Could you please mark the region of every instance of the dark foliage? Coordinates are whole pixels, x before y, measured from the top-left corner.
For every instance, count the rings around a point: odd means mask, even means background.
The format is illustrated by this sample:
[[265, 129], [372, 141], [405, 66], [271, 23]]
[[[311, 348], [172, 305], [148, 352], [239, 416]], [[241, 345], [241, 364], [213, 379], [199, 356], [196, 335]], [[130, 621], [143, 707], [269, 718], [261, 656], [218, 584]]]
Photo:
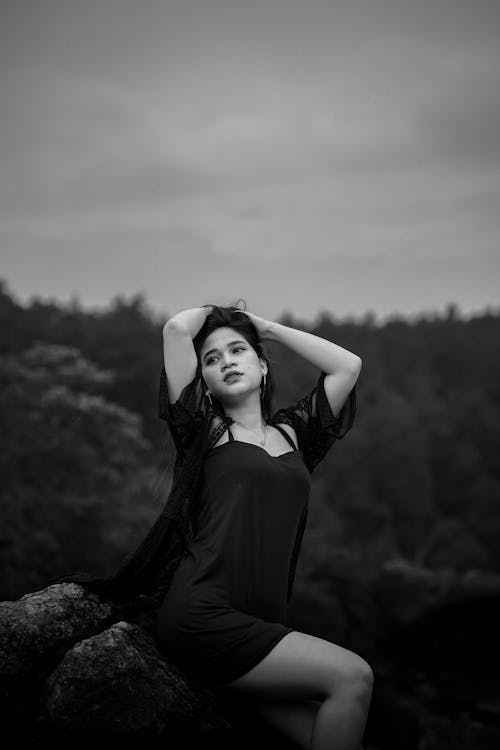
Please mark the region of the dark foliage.
[[[411, 320], [395, 317], [380, 325], [369, 315], [359, 320], [337, 320], [326, 311], [308, 330], [352, 350], [364, 360], [359, 382], [357, 423], [348, 438], [330, 452], [315, 472], [308, 525], [298, 566], [295, 593], [289, 613], [290, 623], [378, 660], [388, 634], [376, 595], [380, 572], [393, 563], [425, 572], [438, 582], [472, 573], [481, 578], [500, 574], [500, 463], [497, 459], [500, 431], [500, 312], [489, 310], [465, 319], [452, 304], [444, 314], [422, 315]], [[154, 317], [140, 294], [129, 300], [117, 297], [106, 310], [94, 311], [37, 299], [22, 307], [3, 284], [0, 290], [2, 408], [2, 512], [6, 520], [0, 533], [0, 578], [4, 583], [3, 599], [21, 595], [70, 567], [84, 567], [91, 561], [96, 574], [107, 572], [142, 537], [166, 496], [172, 464], [172, 447], [166, 427], [157, 417], [157, 389], [162, 360], [161, 320]], [[276, 407], [290, 403], [312, 388], [318, 374], [307, 362], [276, 344], [267, 345], [275, 377]], [[470, 651], [463, 663], [471, 664], [474, 645], [466, 637], [480, 638], [475, 610], [487, 618], [487, 599], [470, 599], [445, 616], [472, 625], [456, 635]], [[450, 628], [449, 620], [438, 618], [415, 628], [430, 639], [429, 630]], [[288, 314], [281, 322], [301, 329], [308, 325]], [[443, 650], [439, 680], [450, 667]], [[425, 663], [425, 638], [415, 652]], [[395, 642], [406, 647], [409, 630]], [[401, 708], [402, 716], [412, 716], [413, 707]], [[387, 655], [389, 665], [402, 656]]]

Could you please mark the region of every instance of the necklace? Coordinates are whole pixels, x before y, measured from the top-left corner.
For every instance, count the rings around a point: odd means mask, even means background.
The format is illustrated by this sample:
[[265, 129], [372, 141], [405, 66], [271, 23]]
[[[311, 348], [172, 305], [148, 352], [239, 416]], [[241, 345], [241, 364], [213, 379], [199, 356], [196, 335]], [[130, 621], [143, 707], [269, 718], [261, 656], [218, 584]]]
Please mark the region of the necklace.
[[[261, 445], [265, 445], [267, 434], [266, 430], [267, 426], [268, 425], [264, 423], [263, 432], [263, 436], [258, 438], [260, 446]], [[236, 422], [241, 425], [244, 429], [253, 434], [256, 435], [256, 433], [245, 426], [243, 423], [236, 419], [233, 419], [234, 422]]]

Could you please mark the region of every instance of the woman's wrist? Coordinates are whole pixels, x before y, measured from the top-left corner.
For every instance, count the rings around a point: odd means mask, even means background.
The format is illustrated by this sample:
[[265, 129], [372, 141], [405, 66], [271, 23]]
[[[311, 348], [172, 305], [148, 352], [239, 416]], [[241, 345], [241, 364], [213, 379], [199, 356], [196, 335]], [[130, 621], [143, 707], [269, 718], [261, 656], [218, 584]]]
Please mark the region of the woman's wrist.
[[271, 341], [275, 341], [279, 342], [280, 338], [280, 326], [282, 329], [283, 325], [273, 321], [266, 321], [267, 323], [265, 338]]

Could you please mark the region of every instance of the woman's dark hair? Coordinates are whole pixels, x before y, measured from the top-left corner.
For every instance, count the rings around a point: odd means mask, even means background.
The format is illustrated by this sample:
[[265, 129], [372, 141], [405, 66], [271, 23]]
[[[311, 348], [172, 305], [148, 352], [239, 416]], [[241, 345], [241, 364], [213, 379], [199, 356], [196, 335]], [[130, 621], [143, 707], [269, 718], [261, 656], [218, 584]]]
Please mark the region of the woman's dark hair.
[[[215, 330], [220, 327], [230, 327], [243, 336], [252, 348], [256, 351], [257, 355], [265, 360], [268, 366], [265, 388], [261, 391], [261, 405], [263, 417], [267, 421], [271, 418], [273, 411], [274, 387], [269, 357], [265, 351], [256, 327], [250, 318], [244, 314], [245, 308], [238, 307], [238, 303], [245, 300], [238, 300], [235, 305], [230, 305], [226, 307], [214, 305], [209, 306], [213, 308], [200, 330], [193, 339], [193, 343], [198, 360], [197, 375], [202, 381], [200, 353], [205, 339]], [[221, 416], [225, 415], [223, 406], [218, 399], [212, 396], [213, 407]]]

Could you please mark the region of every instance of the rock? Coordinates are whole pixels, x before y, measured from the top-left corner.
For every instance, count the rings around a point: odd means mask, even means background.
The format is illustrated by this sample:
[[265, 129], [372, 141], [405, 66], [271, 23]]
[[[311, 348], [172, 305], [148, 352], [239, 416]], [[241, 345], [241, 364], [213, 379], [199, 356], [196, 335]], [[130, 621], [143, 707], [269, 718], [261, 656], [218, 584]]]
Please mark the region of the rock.
[[58, 744], [87, 747], [90, 740], [107, 738], [119, 739], [122, 746], [174, 748], [183, 744], [188, 736], [202, 738], [205, 745], [222, 746], [224, 739], [232, 736], [233, 729], [220, 697], [185, 674], [177, 665], [169, 663], [156, 647], [151, 635], [137, 624], [116, 619], [121, 610], [75, 583], [61, 583], [26, 595], [15, 601], [0, 603], [1, 702], [3, 727], [16, 736], [16, 742], [42, 747], [47, 741]]
[[[159, 737], [192, 724], [203, 724], [209, 707], [208, 693], [201, 688], [188, 683], [180, 671], [165, 662], [148, 634], [135, 625], [121, 621], [101, 633], [78, 643], [69, 650], [44, 685], [39, 722], [41, 726], [48, 726], [59, 735], [82, 735], [103, 737], [134, 736], [138, 739]], [[207, 726], [211, 723], [208, 717]]]
[[75, 584], [57, 584], [33, 593], [27, 594], [15, 601], [0, 602], [0, 698], [3, 714], [11, 720], [21, 719], [44, 678], [55, 666], [69, 648], [79, 641], [107, 627], [112, 619], [112, 607]]

